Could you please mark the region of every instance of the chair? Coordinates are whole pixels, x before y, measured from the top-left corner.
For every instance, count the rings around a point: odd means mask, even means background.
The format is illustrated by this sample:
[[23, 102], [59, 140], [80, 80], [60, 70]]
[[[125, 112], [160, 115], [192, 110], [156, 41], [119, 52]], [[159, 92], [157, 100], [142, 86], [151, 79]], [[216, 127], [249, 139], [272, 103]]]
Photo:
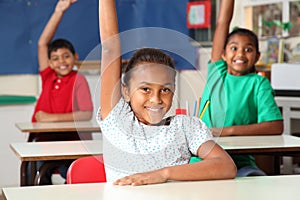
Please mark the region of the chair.
[[101, 155], [97, 156], [89, 156], [80, 158], [72, 162], [72, 163], [68, 169], [67, 174], [66, 180], [67, 184], [86, 183], [106, 182], [106, 177], [104, 165], [103, 157], [104, 156]]
[[[57, 169], [62, 166], [68, 167], [71, 163], [71, 160], [60, 160], [56, 161], [48, 161], [43, 163], [36, 172], [36, 176], [35, 174], [33, 185], [48, 185], [52, 183], [48, 183], [48, 181], [45, 182], [44, 177], [50, 176], [46, 174], [50, 173], [47, 171], [49, 170], [53, 170], [53, 174], [58, 173], [59, 173]], [[48, 180], [48, 179], [49, 178], [45, 179]], [[51, 174], [50, 175], [51, 177]]]

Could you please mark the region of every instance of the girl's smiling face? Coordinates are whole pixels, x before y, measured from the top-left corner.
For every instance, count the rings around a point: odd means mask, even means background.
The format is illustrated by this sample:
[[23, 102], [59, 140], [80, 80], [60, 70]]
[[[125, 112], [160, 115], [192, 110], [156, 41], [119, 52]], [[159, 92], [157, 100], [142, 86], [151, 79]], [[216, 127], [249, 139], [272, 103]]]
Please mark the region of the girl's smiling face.
[[247, 35], [234, 34], [229, 40], [225, 48], [225, 50], [223, 56], [222, 55], [223, 61], [224, 59], [227, 64], [228, 68], [228, 73], [237, 76], [241, 76], [249, 73], [254, 66], [255, 64], [258, 60], [260, 56], [260, 54], [256, 49], [255, 45]]
[[175, 88], [175, 72], [172, 68], [160, 64], [150, 63], [143, 63], [133, 68], [131, 72], [131, 78], [128, 86], [123, 86], [123, 95], [125, 100], [130, 103], [132, 109], [139, 121], [145, 124], [157, 124], [161, 122], [165, 114], [168, 112], [172, 105], [173, 96]]

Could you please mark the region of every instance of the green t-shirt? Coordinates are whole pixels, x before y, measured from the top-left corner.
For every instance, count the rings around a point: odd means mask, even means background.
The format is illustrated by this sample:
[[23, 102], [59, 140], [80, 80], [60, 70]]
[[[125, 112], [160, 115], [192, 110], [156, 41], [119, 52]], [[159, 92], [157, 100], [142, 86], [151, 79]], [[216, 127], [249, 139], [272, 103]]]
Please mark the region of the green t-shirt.
[[[282, 116], [274, 98], [274, 92], [268, 79], [255, 73], [251, 73], [241, 76], [235, 76], [227, 73], [227, 66], [224, 60], [220, 60], [213, 63], [209, 63], [207, 81], [201, 100], [200, 109], [202, 110], [206, 101], [209, 99], [210, 103], [202, 118], [202, 119], [210, 129], [211, 127], [218, 128], [237, 125], [245, 125], [258, 123], [267, 121], [282, 120]], [[238, 168], [245, 166], [256, 166], [254, 158], [248, 155], [246, 156], [232, 156]]]

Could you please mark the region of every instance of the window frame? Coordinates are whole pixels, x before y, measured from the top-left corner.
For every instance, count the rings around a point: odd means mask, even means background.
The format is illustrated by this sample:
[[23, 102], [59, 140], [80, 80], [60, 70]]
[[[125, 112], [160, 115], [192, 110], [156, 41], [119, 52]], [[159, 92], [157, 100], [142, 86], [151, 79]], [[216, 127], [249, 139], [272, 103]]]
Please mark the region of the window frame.
[[[290, 2], [296, 2], [299, 0], [263, 0], [257, 1], [251, 0], [253, 1], [243, 1], [242, 3], [242, 7], [244, 11], [244, 15], [242, 15], [242, 18], [243, 26], [247, 28], [251, 29], [254, 27], [249, 27], [249, 25], [247, 25], [247, 20], [249, 20], [249, 17], [245, 15], [247, 15], [247, 9], [250, 7], [257, 6], [261, 6], [265, 5], [281, 3], [282, 5], [282, 22], [285, 23], [289, 22], [290, 20]], [[289, 35], [289, 34], [288, 30], [282, 30], [282, 37], [288, 37]], [[251, 17], [252, 19], [252, 16]]]

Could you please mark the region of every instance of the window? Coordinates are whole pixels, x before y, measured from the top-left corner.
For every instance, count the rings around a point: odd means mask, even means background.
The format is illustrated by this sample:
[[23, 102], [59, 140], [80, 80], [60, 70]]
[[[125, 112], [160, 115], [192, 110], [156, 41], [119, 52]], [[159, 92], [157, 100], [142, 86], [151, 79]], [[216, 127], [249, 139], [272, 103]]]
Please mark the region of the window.
[[[212, 45], [212, 41], [216, 26], [217, 12], [216, 12], [218, 9], [220, 4], [220, 0], [206, 0], [207, 1], [210, 1], [211, 5], [210, 22], [210, 27], [206, 28], [190, 28], [189, 31], [189, 37], [190, 37], [195, 41], [192, 41], [192, 43], [196, 41], [196, 44], [194, 45], [198, 46], [199, 44], [203, 46], [210, 46]], [[189, 0], [189, 2], [204, 2], [206, 1], [205, 0]]]
[[250, 29], [254, 31], [260, 38], [274, 36], [280, 36], [284, 37], [291, 36], [298, 36], [300, 33], [300, 1], [294, 0], [265, 0], [257, 1], [251, 0], [253, 1], [244, 2], [244, 16], [245, 27]]
[[290, 2], [289, 6], [290, 8], [290, 14], [289, 19], [293, 26], [291, 28], [289, 32], [290, 34], [290, 36], [299, 36], [300, 34], [300, 1], [296, 1], [294, 2]]
[[[258, 36], [260, 40], [260, 49], [262, 54], [260, 62], [264, 65], [269, 66], [275, 62], [300, 62], [300, 0], [248, 0], [247, 2], [243, 2], [243, 7], [244, 13], [243, 17], [244, 27], [253, 30]], [[274, 60], [270, 55], [270, 45], [275, 41], [278, 45], [278, 52], [277, 59]]]

